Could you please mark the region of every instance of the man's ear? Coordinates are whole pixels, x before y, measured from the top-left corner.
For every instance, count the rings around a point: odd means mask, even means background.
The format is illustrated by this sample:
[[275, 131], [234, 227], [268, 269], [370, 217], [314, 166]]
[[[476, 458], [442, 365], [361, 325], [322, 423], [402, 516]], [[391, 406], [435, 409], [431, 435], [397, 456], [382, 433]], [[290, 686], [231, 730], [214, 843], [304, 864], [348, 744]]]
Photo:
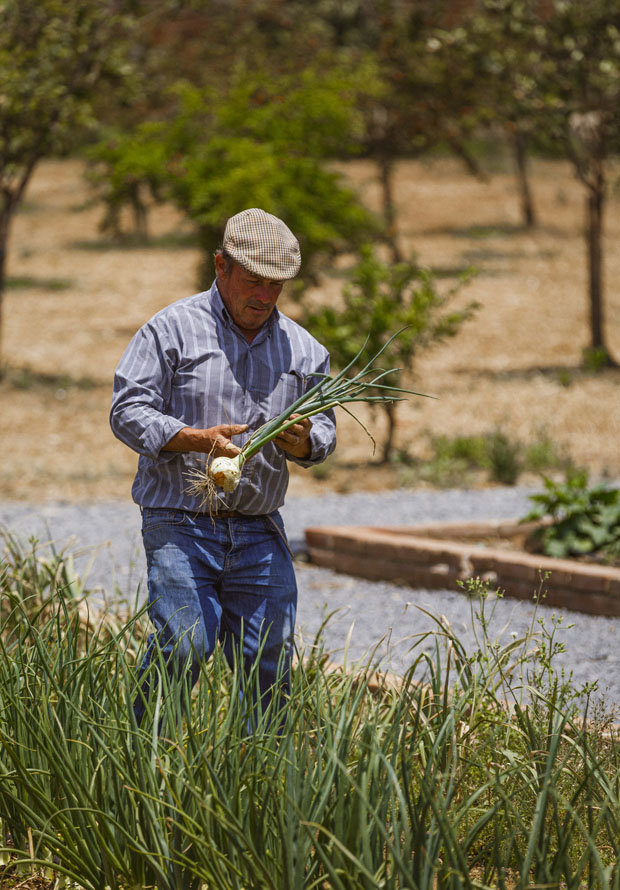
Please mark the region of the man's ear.
[[215, 265], [216, 273], [218, 277], [226, 277], [228, 270], [228, 265], [224, 257], [220, 254], [216, 254], [214, 260], [215, 258]]

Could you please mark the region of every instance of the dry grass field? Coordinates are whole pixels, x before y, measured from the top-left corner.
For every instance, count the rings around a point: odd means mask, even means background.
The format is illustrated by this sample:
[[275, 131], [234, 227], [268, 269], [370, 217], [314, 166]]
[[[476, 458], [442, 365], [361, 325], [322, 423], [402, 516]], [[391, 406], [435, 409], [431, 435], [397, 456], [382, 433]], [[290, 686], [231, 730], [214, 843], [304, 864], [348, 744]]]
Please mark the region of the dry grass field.
[[[509, 171], [494, 174], [486, 183], [466, 175], [456, 161], [443, 159], [430, 162], [402, 162], [397, 170], [397, 194], [403, 247], [440, 274], [440, 286], [448, 286], [453, 271], [475, 263], [480, 272], [462, 296], [480, 302], [480, 310], [454, 339], [419, 357], [413, 387], [437, 395], [438, 401], [418, 399], [401, 407], [396, 445], [422, 461], [430, 456], [429, 436], [470, 436], [501, 428], [511, 440], [526, 443], [547, 439], [594, 475], [620, 476], [620, 428], [619, 371], [588, 374], [580, 369], [582, 350], [588, 343], [585, 252], [582, 236], [583, 191], [566, 164], [538, 160], [533, 167], [533, 188], [541, 225], [534, 232], [521, 229], [513, 177]], [[2, 353], [6, 371], [0, 384], [3, 417], [0, 497], [25, 500], [128, 498], [137, 457], [111, 436], [107, 420], [113, 369], [134, 330], [160, 308], [195, 291], [198, 257], [187, 228], [171, 208], [155, 208], [150, 219], [152, 241], [147, 246], [123, 247], [105, 240], [97, 230], [102, 208], [91, 204], [80, 161], [52, 161], [39, 167], [13, 229], [9, 259], [9, 287], [5, 296]], [[399, 466], [372, 467], [372, 444], [349, 418], [343, 417], [337, 453], [324, 473], [294, 471], [291, 493], [318, 493], [327, 487], [339, 490], [391, 487], [410, 481]], [[616, 194], [609, 202], [605, 243], [606, 312], [609, 346], [620, 357], [620, 199]], [[377, 205], [378, 189], [372, 165], [360, 161], [346, 169], [372, 207]], [[326, 281], [320, 295], [338, 293], [343, 276]], [[364, 417], [380, 440], [381, 417]]]

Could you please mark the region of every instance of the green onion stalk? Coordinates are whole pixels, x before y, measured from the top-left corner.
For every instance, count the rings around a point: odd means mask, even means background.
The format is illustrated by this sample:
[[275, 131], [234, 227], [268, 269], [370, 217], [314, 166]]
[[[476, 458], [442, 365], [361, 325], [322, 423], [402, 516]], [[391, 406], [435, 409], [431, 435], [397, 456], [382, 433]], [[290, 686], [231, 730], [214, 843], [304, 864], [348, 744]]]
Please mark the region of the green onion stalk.
[[[396, 386], [387, 381], [388, 375], [398, 373], [401, 369], [384, 370], [374, 367], [376, 361], [400, 332], [391, 337], [357, 374], [349, 378], [347, 375], [363, 353], [364, 346], [352, 361], [335, 376], [321, 374], [317, 383], [290, 405], [280, 414], [267, 422], [253, 432], [238, 454], [233, 457], [216, 457], [205, 468], [194, 472], [190, 492], [201, 496], [205, 502], [213, 503], [216, 486], [225, 492], [234, 491], [239, 484], [244, 464], [263, 447], [290, 427], [302, 420], [340, 406], [348, 413], [347, 404], [364, 402], [373, 405], [403, 401], [407, 395], [434, 397]], [[369, 435], [368, 430], [355, 418]]]

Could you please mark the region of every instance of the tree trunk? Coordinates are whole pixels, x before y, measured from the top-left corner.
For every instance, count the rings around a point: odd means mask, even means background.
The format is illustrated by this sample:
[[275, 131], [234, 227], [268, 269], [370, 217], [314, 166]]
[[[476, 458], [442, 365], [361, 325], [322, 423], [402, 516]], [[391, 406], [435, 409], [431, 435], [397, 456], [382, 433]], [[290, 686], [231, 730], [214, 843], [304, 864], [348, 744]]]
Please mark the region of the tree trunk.
[[387, 422], [387, 428], [382, 451], [382, 462], [385, 463], [389, 462], [392, 456], [394, 447], [394, 440], [396, 428], [396, 416], [397, 404], [393, 402], [388, 402], [383, 405], [385, 411]]
[[463, 161], [464, 165], [469, 173], [474, 176], [482, 182], [487, 182], [490, 178], [481, 167], [474, 155], [469, 151], [461, 140], [456, 138], [452, 138], [448, 136], [447, 141], [457, 157]]
[[39, 158], [36, 153], [24, 162], [24, 167], [16, 185], [11, 190], [8, 186], [0, 187], [0, 367], [2, 360], [3, 314], [3, 299], [6, 282], [6, 264], [10, 230], [12, 220], [26, 189]]
[[601, 170], [599, 170], [592, 185], [589, 189], [586, 201], [588, 269], [589, 283], [590, 317], [590, 340], [592, 349], [608, 352], [605, 342], [604, 327], [602, 264], [602, 246], [604, 191], [604, 178]]
[[518, 185], [520, 197], [521, 211], [523, 224], [526, 228], [533, 228], [536, 224], [536, 217], [528, 174], [527, 151], [527, 139], [522, 129], [515, 125], [512, 135], [513, 148]]
[[3, 324], [3, 300], [6, 283], [6, 262], [10, 223], [12, 215], [11, 209], [6, 206], [0, 214], [0, 370], [2, 365], [2, 346]]
[[401, 262], [403, 258], [398, 245], [398, 236], [396, 218], [396, 213], [393, 189], [393, 174], [394, 164], [391, 158], [386, 155], [381, 155], [378, 160], [382, 191], [383, 207], [383, 215], [385, 223], [386, 235], [386, 240], [392, 254], [392, 259], [394, 263]]
[[568, 121], [567, 144], [577, 175], [586, 188], [586, 232], [589, 296], [590, 350], [594, 367], [618, 367], [617, 363], [611, 356], [605, 340], [605, 331], [603, 297], [603, 218], [606, 187], [605, 174], [606, 149], [603, 111], [595, 111], [572, 113]]

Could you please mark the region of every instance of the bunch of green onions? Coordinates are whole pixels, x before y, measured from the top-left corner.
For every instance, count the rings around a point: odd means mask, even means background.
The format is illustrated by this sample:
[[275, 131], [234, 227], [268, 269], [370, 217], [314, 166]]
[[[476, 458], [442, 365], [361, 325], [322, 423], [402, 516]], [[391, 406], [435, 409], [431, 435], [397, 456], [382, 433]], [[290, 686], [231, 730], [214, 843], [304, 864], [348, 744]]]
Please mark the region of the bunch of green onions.
[[316, 414], [341, 406], [347, 411], [346, 405], [359, 402], [374, 404], [402, 401], [406, 395], [429, 396], [399, 387], [387, 382], [387, 376], [398, 372], [402, 369], [383, 370], [374, 367], [374, 363], [389, 346], [393, 339], [399, 335], [400, 331], [390, 338], [359, 372], [350, 378], [346, 376], [363, 353], [365, 345], [351, 362], [334, 377], [326, 374], [316, 375], [321, 379], [281, 413], [254, 431], [237, 455], [233, 457], [217, 457], [213, 459], [205, 473], [200, 472], [195, 478], [191, 489], [194, 493], [205, 495], [213, 483], [225, 492], [233, 491], [239, 485], [243, 465], [263, 447], [293, 425]]

